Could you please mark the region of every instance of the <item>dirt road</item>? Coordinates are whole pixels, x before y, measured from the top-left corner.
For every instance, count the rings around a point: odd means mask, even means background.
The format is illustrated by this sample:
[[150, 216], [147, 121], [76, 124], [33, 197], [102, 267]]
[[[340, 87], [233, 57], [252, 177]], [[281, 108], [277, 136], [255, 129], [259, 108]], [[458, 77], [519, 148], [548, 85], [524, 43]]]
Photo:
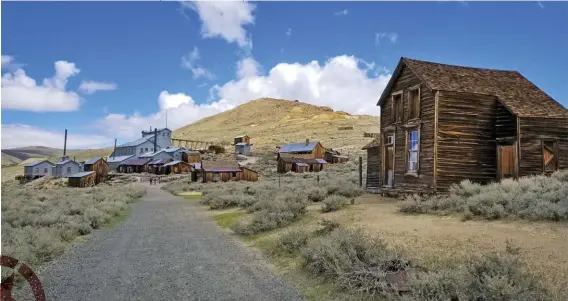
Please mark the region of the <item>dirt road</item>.
[[73, 301], [82, 300], [235, 300], [302, 300], [298, 292], [275, 276], [267, 269], [261, 256], [248, 250], [230, 234], [219, 229], [209, 217], [191, 201], [173, 196], [155, 186], [148, 186], [148, 194], [139, 202], [132, 205], [130, 217], [118, 226], [96, 232], [85, 244], [80, 244], [64, 256], [48, 265], [40, 277], [49, 300]]

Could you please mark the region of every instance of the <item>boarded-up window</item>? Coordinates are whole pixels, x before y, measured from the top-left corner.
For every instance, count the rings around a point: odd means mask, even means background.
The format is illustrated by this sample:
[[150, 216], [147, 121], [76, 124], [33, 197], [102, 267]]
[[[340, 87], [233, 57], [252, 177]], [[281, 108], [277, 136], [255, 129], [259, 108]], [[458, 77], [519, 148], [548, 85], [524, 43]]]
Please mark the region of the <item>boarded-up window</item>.
[[416, 129], [409, 131], [407, 137], [408, 141], [407, 142], [407, 173], [418, 173], [419, 151], [419, 131]]
[[558, 168], [558, 157], [557, 146], [555, 141], [543, 141], [543, 160], [544, 172], [552, 172], [557, 170]]
[[403, 108], [402, 93], [397, 93], [399, 94], [394, 94], [392, 100], [393, 102], [391, 114], [391, 118], [393, 122], [397, 122], [402, 121], [403, 113]]
[[408, 96], [409, 96], [408, 100], [409, 106], [409, 114], [408, 118], [411, 119], [419, 118], [420, 116], [420, 91], [419, 87], [414, 89], [410, 90]]

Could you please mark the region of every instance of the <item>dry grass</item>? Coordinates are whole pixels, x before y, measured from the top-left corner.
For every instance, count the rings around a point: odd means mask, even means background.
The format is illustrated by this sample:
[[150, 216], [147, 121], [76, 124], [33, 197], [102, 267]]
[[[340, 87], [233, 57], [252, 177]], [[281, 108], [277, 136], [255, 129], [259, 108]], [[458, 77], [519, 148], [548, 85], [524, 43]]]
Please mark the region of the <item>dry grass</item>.
[[[475, 255], [505, 249], [508, 240], [513, 244], [521, 247], [520, 260], [527, 265], [528, 269], [540, 279], [553, 291], [564, 296], [568, 295], [568, 225], [564, 223], [497, 221], [461, 221], [459, 216], [404, 215], [398, 212], [396, 200], [367, 195], [356, 200], [357, 204], [342, 211], [326, 213], [325, 218], [332, 219], [349, 226], [361, 226], [375, 233], [390, 245], [405, 251], [409, 257], [430, 268], [435, 268], [456, 266]], [[317, 228], [317, 221], [324, 216], [319, 213], [316, 207], [309, 211], [313, 218], [303, 228]]]
[[[204, 119], [176, 130], [172, 133], [175, 138], [181, 138], [212, 141], [221, 141], [232, 142], [233, 137], [240, 134], [246, 134], [250, 136], [255, 150], [272, 150], [278, 145], [291, 142], [302, 142], [307, 138], [321, 141], [324, 147], [332, 147], [348, 153], [362, 153], [361, 148], [371, 140], [371, 138], [363, 138], [363, 132], [379, 132], [379, 117], [364, 115], [352, 115], [342, 112], [335, 112], [327, 107], [321, 107], [293, 101], [265, 98], [251, 101], [236, 108]], [[337, 130], [343, 126], [352, 126], [354, 130]]]

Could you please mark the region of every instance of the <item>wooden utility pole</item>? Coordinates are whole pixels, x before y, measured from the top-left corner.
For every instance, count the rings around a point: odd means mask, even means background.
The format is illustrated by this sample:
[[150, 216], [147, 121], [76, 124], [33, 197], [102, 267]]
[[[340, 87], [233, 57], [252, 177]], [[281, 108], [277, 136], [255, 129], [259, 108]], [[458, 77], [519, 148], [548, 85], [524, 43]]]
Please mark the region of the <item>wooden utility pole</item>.
[[362, 157], [359, 157], [359, 182], [361, 188], [362, 186]]

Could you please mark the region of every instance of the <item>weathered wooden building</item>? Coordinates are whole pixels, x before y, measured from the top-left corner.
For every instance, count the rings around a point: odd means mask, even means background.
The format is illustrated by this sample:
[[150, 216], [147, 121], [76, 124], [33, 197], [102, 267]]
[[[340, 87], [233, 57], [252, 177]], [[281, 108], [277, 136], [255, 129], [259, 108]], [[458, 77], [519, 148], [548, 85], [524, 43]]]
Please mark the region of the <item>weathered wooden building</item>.
[[202, 179], [203, 183], [212, 182], [242, 181], [258, 181], [258, 173], [255, 171], [248, 168], [239, 166], [239, 164], [235, 161], [219, 160], [221, 161], [202, 161], [200, 166], [202, 174]]
[[109, 170], [109, 166], [107, 162], [103, 159], [99, 157], [94, 157], [84, 162], [83, 169], [85, 171], [93, 171], [96, 173], [95, 180], [95, 184], [103, 183], [107, 181]]
[[381, 158], [380, 185], [383, 192], [409, 193], [445, 191], [454, 183], [467, 179], [475, 182], [486, 183], [506, 178], [551, 172], [560, 168], [568, 168], [568, 110], [516, 71], [507, 71], [456, 66], [402, 58], [378, 101], [381, 111]]
[[278, 149], [278, 158], [283, 157], [289, 157], [309, 159], [323, 159], [325, 154], [325, 149], [319, 141], [314, 141], [310, 142], [309, 139], [306, 139], [305, 143], [290, 143], [284, 145]]
[[159, 159], [153, 160], [147, 163], [146, 166], [146, 172], [154, 174], [160, 174], [161, 171], [163, 171], [162, 167], [166, 164], [173, 161], [174, 160], [170, 158], [166, 158], [164, 159]]
[[183, 161], [177, 160], [164, 164], [160, 169], [160, 174], [169, 174], [173, 173], [177, 174], [184, 173], [189, 173], [190, 171], [190, 165], [187, 163]]
[[288, 157], [279, 157], [277, 161], [277, 173], [284, 173], [292, 171], [297, 173], [310, 172], [318, 172], [324, 169], [324, 166], [329, 163], [323, 159], [311, 159]]
[[94, 171], [82, 171], [69, 176], [68, 177], [68, 186], [73, 187], [88, 187], [96, 185], [96, 172]]
[[343, 155], [341, 155], [341, 153], [335, 150], [331, 149], [325, 149], [324, 159], [329, 163], [334, 164], [344, 163], [348, 161], [350, 157]]
[[375, 138], [362, 148], [367, 151], [367, 158], [366, 183], [365, 187], [368, 192], [373, 193], [378, 193], [380, 190], [381, 155], [380, 152], [381, 147], [380, 142], [380, 138]]
[[234, 138], [234, 145], [241, 143], [250, 144], [250, 137], [247, 135], [240, 135], [235, 137]]
[[201, 153], [200, 153], [196, 151], [189, 151], [187, 155], [187, 163], [192, 163], [201, 162]]
[[145, 168], [146, 164], [151, 160], [148, 158], [144, 158], [136, 159], [138, 158], [134, 158], [123, 161], [118, 167], [117, 170], [120, 173], [141, 173], [145, 171], [146, 167]]

